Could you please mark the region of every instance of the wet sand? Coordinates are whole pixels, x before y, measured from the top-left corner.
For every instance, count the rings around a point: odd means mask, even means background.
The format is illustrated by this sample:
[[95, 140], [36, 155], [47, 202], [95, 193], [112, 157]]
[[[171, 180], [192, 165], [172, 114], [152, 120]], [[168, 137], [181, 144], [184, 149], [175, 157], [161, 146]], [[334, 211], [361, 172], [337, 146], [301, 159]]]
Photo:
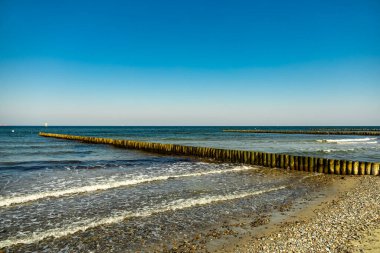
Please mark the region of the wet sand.
[[[272, 206], [268, 212], [264, 211], [252, 216], [240, 217], [224, 221], [223, 224], [216, 224], [207, 232], [201, 232], [196, 236], [185, 241], [179, 241], [170, 248], [156, 248], [151, 251], [158, 252], [254, 252], [274, 252], [271, 250], [266, 251], [261, 249], [250, 251], [249, 246], [252, 240], [274, 233], [285, 224], [287, 224], [292, 221], [294, 222], [301, 217], [311, 217], [315, 207], [320, 206], [335, 198], [338, 194], [345, 190], [351, 189], [356, 183], [356, 179], [350, 178], [346, 180], [342, 180], [340, 176], [320, 174], [316, 173], [312, 174], [303, 172], [293, 171], [287, 171], [284, 173], [291, 173], [304, 174], [303, 185], [309, 189], [308, 193], [287, 202], [281, 205]], [[274, 169], [269, 169], [265, 168], [265, 173], [278, 175], [285, 172]]]
[[284, 205], [275, 207], [273, 212], [259, 214], [256, 218], [248, 217], [227, 221], [221, 226], [210, 229], [209, 233], [201, 234], [191, 240], [181, 242], [173, 248], [154, 249], [158, 252], [280, 252], [380, 252], [380, 194], [380, 178], [368, 176], [363, 177], [326, 175], [320, 175], [316, 175], [305, 180], [307, 184], [314, 184], [318, 181], [320, 188]]
[[273, 213], [268, 224], [255, 228], [248, 236], [243, 236], [237, 240], [227, 242], [219, 249], [214, 251], [219, 252], [380, 252], [380, 194], [380, 178], [367, 176], [363, 177], [345, 177], [331, 176], [334, 180], [329, 187], [312, 195], [310, 199], [296, 201], [288, 211]]

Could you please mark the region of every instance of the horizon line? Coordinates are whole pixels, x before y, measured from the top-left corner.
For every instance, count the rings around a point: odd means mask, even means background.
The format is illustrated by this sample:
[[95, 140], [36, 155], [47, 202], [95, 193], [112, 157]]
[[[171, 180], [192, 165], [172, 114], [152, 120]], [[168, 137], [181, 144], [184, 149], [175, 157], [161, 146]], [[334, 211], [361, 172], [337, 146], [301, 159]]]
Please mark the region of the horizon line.
[[2, 124], [0, 127], [42, 127], [46, 128], [53, 127], [380, 127], [380, 125], [51, 125], [47, 126], [43, 125], [14, 125]]

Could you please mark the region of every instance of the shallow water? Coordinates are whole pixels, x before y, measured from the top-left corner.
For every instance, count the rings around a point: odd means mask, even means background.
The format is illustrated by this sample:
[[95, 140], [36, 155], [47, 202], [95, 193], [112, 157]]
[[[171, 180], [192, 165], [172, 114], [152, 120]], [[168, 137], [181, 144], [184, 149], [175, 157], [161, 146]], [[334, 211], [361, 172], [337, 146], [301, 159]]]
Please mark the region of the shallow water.
[[168, 157], [104, 145], [87, 144], [78, 142], [39, 137], [39, 131], [80, 135], [205, 146], [298, 154], [358, 160], [380, 161], [378, 137], [291, 135], [232, 133], [223, 133], [221, 127], [51, 127], [47, 128], [31, 127], [1, 127], [0, 132], [1, 145], [0, 150], [0, 248], [5, 247], [11, 251], [60, 251], [64, 252], [79, 251], [133, 251], [142, 248], [149, 249], [166, 247], [176, 240], [183, 240], [224, 221], [244, 216], [253, 218], [262, 212], [267, 212], [312, 190], [313, 184], [304, 184], [305, 173], [278, 172], [235, 164], [211, 163], [184, 157]]

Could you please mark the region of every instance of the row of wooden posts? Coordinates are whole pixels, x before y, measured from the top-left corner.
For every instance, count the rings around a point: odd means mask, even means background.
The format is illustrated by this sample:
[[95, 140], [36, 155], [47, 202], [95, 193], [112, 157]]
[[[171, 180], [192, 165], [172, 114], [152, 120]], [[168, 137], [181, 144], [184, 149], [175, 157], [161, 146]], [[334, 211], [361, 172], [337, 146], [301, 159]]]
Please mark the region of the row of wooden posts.
[[380, 131], [341, 131], [309, 130], [305, 131], [301, 130], [261, 130], [257, 129], [255, 130], [251, 130], [245, 129], [247, 130], [230, 129], [226, 129], [222, 131], [225, 132], [229, 132], [250, 133], [265, 133], [286, 134], [303, 134], [324, 135], [354, 135], [375, 136], [380, 136]]
[[346, 127], [342, 128], [332, 128], [328, 127], [330, 128], [310, 128], [307, 130], [312, 131], [355, 131], [353, 132], [362, 131], [366, 131], [373, 132], [371, 131], [380, 132], [380, 128], [357, 128], [359, 127], [353, 128]]
[[80, 141], [90, 143], [105, 144], [109, 144], [129, 149], [134, 149], [169, 155], [177, 155], [192, 156], [210, 159], [223, 162], [239, 163], [276, 168], [331, 174], [346, 175], [379, 175], [379, 170], [380, 164], [375, 162], [354, 161], [338, 160], [314, 157], [298, 156], [291, 155], [251, 151], [235, 150], [221, 149], [206, 147], [200, 147], [186, 146], [174, 144], [167, 144], [146, 142], [126, 140], [120, 140], [105, 138], [78, 136], [61, 134], [47, 133], [39, 132], [40, 136]]

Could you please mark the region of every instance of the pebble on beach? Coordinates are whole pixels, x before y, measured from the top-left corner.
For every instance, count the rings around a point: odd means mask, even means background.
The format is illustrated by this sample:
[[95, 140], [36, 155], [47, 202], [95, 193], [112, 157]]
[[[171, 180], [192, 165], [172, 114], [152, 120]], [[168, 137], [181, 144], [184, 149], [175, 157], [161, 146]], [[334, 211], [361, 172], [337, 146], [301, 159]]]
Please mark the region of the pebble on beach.
[[[380, 193], [380, 178], [368, 176], [355, 179], [359, 181], [353, 189], [341, 193], [337, 199], [328, 202], [323, 209], [315, 209], [315, 215], [308, 220], [303, 220], [287, 223], [282, 225], [280, 230], [259, 239], [253, 239], [237, 248], [234, 252], [365, 252], [362, 243], [366, 235], [371, 233], [375, 229], [379, 229], [380, 225]], [[377, 252], [375, 248], [373, 252]]]

